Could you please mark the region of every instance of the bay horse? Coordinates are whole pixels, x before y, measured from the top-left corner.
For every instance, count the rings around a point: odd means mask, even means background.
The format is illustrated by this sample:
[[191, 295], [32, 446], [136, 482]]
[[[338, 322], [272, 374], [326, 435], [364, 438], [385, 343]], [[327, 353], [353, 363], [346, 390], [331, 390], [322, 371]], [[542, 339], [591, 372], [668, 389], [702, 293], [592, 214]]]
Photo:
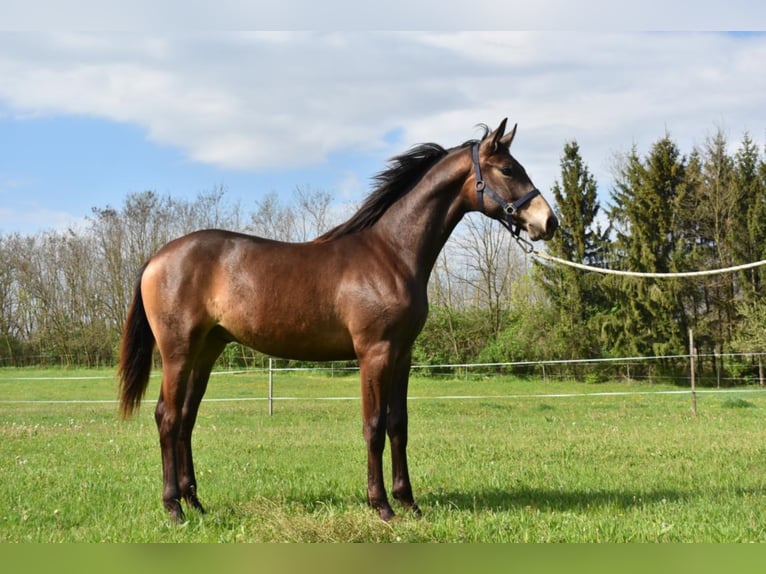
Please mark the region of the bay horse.
[[411, 487], [406, 456], [408, 419], [406, 401], [413, 343], [425, 323], [428, 310], [427, 284], [438, 254], [465, 213], [475, 210], [500, 221], [517, 236], [523, 228], [531, 240], [550, 239], [559, 224], [548, 203], [534, 186], [522, 165], [508, 152], [517, 127], [507, 133], [505, 118], [493, 132], [449, 150], [435, 144], [422, 144], [391, 160], [387, 169], [376, 177], [377, 186], [349, 220], [309, 243], [286, 243], [223, 230], [201, 230], [176, 239], [161, 248], [142, 268], [124, 326], [119, 364], [121, 414], [127, 418], [139, 407], [147, 387], [155, 345], [162, 358], [161, 390], [155, 413], [162, 457], [164, 506], [174, 521], [185, 520], [180, 501], [201, 512], [192, 456], [192, 431], [213, 365], [227, 344], [236, 341], [269, 355], [289, 359], [317, 361], [357, 359], [360, 368], [363, 433], [367, 449], [367, 501], [385, 522], [394, 516], [385, 488], [382, 467], [386, 433], [390, 442], [392, 461], [392, 495], [404, 508], [420, 515]]

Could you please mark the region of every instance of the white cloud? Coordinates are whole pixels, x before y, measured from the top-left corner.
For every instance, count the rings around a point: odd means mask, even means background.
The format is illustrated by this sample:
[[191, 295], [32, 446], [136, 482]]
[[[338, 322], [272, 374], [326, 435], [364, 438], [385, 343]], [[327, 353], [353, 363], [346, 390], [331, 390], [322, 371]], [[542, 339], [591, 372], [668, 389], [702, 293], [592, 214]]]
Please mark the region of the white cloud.
[[6, 233], [10, 229], [16, 232], [33, 234], [43, 230], [56, 230], [77, 229], [86, 224], [84, 218], [75, 216], [67, 212], [52, 210], [40, 207], [30, 207], [19, 209], [0, 207], [0, 234]]
[[[575, 32], [523, 33], [512, 32], [414, 33], [220, 33], [168, 34], [0, 34], [0, 101], [15, 114], [75, 114], [140, 125], [153, 140], [183, 149], [189, 158], [227, 168], [276, 169], [315, 165], [334, 153], [349, 151], [393, 154], [416, 142], [433, 141], [452, 146], [479, 133], [472, 128], [481, 121], [493, 125], [506, 116], [520, 124], [517, 154], [541, 188], [553, 182], [564, 140], [577, 138], [585, 157], [601, 181], [612, 154], [635, 143], [646, 147], [668, 129], [684, 147], [700, 141], [713, 125], [724, 124], [737, 139], [746, 128], [757, 138], [763, 131], [766, 77], [766, 34], [743, 37], [713, 34], [673, 33], [666, 34]], [[386, 134], [399, 130], [402, 141], [386, 142]]]
[[644, 0], [640, 2], [616, 2], [612, 0], [538, 0], [534, 2], [527, 0], [473, 0], [468, 4], [446, 0], [396, 0], [363, 4], [350, 0], [282, 0], [278, 2], [243, 2], [239, 0], [219, 0], [215, 3], [202, 2], [135, 0], [128, 2], [109, 0], [3, 0], [3, 28], [13, 30], [59, 30], [63, 29], [112, 30], [238, 30], [256, 28], [268, 30], [300, 29], [343, 30], [507, 29], [530, 30], [578, 30], [597, 31], [606, 29], [625, 30], [763, 30], [766, 12], [763, 3], [752, 0], [729, 0], [724, 4], [716, 0]]

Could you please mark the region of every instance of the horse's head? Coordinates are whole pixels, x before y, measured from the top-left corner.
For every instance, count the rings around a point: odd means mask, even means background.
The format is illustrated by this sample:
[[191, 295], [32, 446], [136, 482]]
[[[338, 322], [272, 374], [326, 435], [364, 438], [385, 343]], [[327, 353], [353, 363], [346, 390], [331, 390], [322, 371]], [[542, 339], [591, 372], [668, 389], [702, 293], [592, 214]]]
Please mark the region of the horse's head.
[[558, 226], [558, 221], [548, 203], [533, 184], [522, 165], [510, 154], [509, 149], [516, 132], [516, 124], [508, 134], [505, 134], [507, 118], [500, 123], [497, 129], [471, 147], [473, 166], [472, 175], [466, 183], [465, 190], [475, 209], [501, 221], [518, 237], [519, 229], [524, 229], [531, 240], [547, 240], [551, 238]]

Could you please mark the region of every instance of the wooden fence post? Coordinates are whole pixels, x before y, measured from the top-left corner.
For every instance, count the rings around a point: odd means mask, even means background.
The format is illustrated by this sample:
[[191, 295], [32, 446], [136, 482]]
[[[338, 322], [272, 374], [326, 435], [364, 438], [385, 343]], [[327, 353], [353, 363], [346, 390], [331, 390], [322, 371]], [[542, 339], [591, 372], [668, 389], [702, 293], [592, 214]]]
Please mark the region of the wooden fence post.
[[268, 412], [269, 416], [273, 416], [273, 359], [269, 357], [269, 374], [268, 381], [269, 379], [268, 388]]
[[692, 409], [693, 414], [696, 419], [697, 416], [697, 403], [695, 381], [695, 353], [693, 337], [693, 333], [692, 329], [689, 329], [689, 347], [690, 359], [691, 381]]

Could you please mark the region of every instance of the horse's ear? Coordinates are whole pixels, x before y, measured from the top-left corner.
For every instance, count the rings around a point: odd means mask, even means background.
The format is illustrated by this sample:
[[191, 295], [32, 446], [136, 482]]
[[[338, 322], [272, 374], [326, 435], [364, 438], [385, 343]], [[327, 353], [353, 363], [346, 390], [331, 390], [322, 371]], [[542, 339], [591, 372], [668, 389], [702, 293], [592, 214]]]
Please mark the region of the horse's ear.
[[510, 146], [515, 136], [518, 124], [514, 124], [513, 128], [509, 133], [504, 135], [500, 140], [500, 143], [506, 147], [506, 148], [510, 148]]
[[497, 151], [500, 143], [502, 143], [502, 139], [504, 134], [507, 121], [507, 117], [501, 121], [499, 126], [492, 133], [488, 135], [482, 143], [483, 151], [488, 154], [492, 154]]

